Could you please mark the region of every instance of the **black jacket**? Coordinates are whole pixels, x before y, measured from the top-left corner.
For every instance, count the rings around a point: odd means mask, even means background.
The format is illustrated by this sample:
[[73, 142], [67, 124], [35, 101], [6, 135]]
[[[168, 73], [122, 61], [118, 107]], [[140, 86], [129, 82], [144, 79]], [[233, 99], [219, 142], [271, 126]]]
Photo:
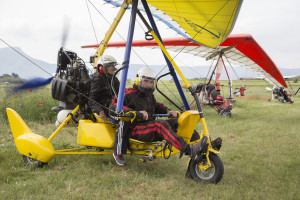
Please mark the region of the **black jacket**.
[[[143, 110], [147, 112], [149, 116], [149, 120], [155, 120], [150, 118], [150, 116], [154, 114], [167, 114], [168, 108], [161, 103], [156, 101], [155, 97], [154, 97], [153, 93], [147, 94], [143, 93], [139, 91], [137, 86], [134, 83], [133, 88], [126, 88], [124, 96], [124, 100], [123, 107], [124, 111], [143, 111]], [[112, 100], [111, 108], [115, 110], [115, 109], [117, 105], [117, 100], [116, 98]]]
[[[100, 111], [104, 110], [104, 112], [108, 115], [109, 111], [108, 109], [112, 99], [115, 97], [114, 93], [111, 87], [111, 84], [112, 76], [110, 75], [95, 73], [92, 78], [89, 97], [90, 97], [88, 104], [92, 111], [93, 112], [99, 114]], [[113, 85], [116, 93], [118, 93], [120, 83], [118, 79], [115, 77], [113, 81]]]

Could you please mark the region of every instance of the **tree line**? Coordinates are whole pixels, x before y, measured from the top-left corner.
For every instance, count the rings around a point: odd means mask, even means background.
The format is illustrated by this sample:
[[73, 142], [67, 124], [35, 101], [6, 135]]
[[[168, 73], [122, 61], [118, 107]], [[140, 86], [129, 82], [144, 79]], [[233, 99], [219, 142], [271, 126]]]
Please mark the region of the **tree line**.
[[10, 74], [12, 75], [8, 74], [6, 74], [0, 75], [0, 82], [4, 82], [17, 83], [24, 82], [25, 80], [19, 77], [19, 75], [15, 73]]

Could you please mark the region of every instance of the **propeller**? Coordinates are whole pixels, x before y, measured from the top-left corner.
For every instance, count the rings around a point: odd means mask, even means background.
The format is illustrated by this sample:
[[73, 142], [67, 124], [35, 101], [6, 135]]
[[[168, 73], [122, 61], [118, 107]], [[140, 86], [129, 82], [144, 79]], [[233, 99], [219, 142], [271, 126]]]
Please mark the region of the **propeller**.
[[[53, 75], [53, 76], [49, 78], [45, 78], [39, 77], [31, 79], [20, 85], [15, 87], [15, 88], [12, 90], [16, 92], [28, 89], [34, 89], [48, 84], [51, 82], [55, 75]], [[63, 32], [62, 33], [61, 46], [60, 51], [63, 51], [63, 49], [65, 45], [67, 40], [70, 27], [70, 24], [68, 19], [66, 17], [64, 20]], [[57, 68], [55, 73], [58, 73], [58, 68]]]
[[64, 23], [62, 37], [61, 42], [61, 46], [63, 49], [65, 45], [69, 34], [70, 25], [70, 21], [66, 16], [64, 19]]

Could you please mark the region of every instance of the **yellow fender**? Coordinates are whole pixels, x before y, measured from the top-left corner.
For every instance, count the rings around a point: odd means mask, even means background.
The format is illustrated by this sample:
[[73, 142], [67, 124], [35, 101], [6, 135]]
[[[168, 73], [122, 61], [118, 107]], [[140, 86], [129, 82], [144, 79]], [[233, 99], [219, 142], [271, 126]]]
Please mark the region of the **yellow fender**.
[[181, 136], [189, 145], [190, 141], [190, 140], [198, 122], [200, 121], [200, 115], [198, 111], [192, 110], [188, 110], [181, 114], [179, 118], [178, 119], [178, 124], [177, 135]]
[[50, 141], [43, 137], [39, 135], [33, 133], [16, 111], [12, 110], [14, 109], [7, 108], [6, 110], [8, 118], [11, 128], [12, 132], [15, 142], [17, 148], [20, 154], [27, 156], [45, 163], [47, 163], [51, 161], [54, 155], [54, 149]]

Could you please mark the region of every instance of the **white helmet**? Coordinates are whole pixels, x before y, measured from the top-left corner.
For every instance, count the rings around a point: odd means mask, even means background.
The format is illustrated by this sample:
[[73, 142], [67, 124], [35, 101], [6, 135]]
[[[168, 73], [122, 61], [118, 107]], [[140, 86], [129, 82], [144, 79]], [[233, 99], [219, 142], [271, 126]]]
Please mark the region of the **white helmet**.
[[144, 67], [140, 69], [137, 74], [139, 78], [140, 77], [148, 77], [146, 78], [156, 79], [156, 74], [154, 70], [152, 68], [148, 67]]
[[[142, 92], [149, 93], [153, 93], [155, 89], [156, 81], [156, 74], [154, 70], [149, 67], [144, 67], [140, 69], [137, 74], [137, 79], [135, 83], [138, 87], [138, 89]], [[153, 82], [152, 87], [142, 87], [142, 80], [144, 79], [148, 79], [153, 80]]]
[[113, 56], [108, 55], [104, 55], [99, 59], [101, 60], [101, 64], [105, 67], [111, 65], [117, 65], [117, 61], [116, 60]]

